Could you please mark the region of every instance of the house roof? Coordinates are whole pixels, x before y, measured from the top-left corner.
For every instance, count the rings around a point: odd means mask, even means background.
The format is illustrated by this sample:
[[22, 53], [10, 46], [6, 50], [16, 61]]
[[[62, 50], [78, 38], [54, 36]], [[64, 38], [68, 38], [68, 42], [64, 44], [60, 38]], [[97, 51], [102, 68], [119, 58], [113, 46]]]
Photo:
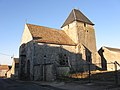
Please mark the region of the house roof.
[[35, 25], [31, 24], [25, 24], [27, 25], [30, 32], [33, 38], [33, 40], [39, 43], [48, 43], [52, 44], [67, 45], [76, 45], [70, 38], [63, 30], [59, 30], [55, 29], [42, 26]]
[[120, 52], [120, 49], [116, 48], [106, 47], [103, 47], [108, 49], [108, 50], [116, 52]]
[[76, 9], [73, 9], [64, 23], [61, 27], [61, 28], [73, 22], [74, 21], [78, 21], [92, 25], [94, 25], [81, 11]]
[[8, 65], [0, 65], [0, 70], [9, 70], [9, 69]]

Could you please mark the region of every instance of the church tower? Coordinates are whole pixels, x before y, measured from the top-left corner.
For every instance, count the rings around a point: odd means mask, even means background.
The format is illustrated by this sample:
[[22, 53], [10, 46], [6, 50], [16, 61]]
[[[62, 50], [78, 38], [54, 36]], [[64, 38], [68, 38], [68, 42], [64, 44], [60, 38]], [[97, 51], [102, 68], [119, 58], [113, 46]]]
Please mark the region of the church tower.
[[64, 30], [69, 37], [78, 45], [81, 44], [87, 48], [92, 54], [92, 62], [95, 63], [100, 63], [98, 59], [97, 59], [99, 56], [97, 52], [96, 45], [96, 40], [95, 36], [94, 25], [81, 11], [76, 9], [73, 9], [64, 23], [61, 28], [63, 29], [61, 30]]

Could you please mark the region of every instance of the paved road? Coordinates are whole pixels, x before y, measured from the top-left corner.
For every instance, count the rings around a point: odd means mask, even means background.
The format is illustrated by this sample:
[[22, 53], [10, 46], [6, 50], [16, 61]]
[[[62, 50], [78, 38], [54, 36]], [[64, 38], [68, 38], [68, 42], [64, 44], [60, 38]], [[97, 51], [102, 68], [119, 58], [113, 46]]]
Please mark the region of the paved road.
[[35, 84], [30, 82], [20, 82], [9, 79], [0, 79], [0, 90], [62, 90], [64, 89], [60, 89], [51, 87], [44, 87], [40, 85]]
[[99, 84], [95, 83], [82, 84], [78, 82], [62, 83], [53, 83], [55, 82], [51, 83], [49, 82], [41, 84], [43, 83], [41, 82], [35, 82], [19, 81], [8, 79], [0, 79], [0, 90], [120, 90], [120, 86], [116, 87], [113, 87], [112, 85], [112, 87], [106, 84], [100, 83]]

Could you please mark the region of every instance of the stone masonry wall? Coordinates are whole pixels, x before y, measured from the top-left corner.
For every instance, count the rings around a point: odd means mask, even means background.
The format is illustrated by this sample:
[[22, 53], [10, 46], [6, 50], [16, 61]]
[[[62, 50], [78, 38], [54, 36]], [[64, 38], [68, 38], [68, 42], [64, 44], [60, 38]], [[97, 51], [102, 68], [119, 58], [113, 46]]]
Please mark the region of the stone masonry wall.
[[[34, 79], [37, 80], [41, 80], [45, 77], [43, 76], [44, 72], [43, 70], [44, 66], [44, 62], [46, 64], [45, 66], [46, 68], [46, 74], [49, 73], [49, 75], [45, 75], [46, 77], [46, 79], [52, 80], [56, 79], [57, 72], [58, 73], [63, 71], [60, 71], [60, 68], [59, 71], [57, 70], [59, 67], [59, 60], [58, 55], [62, 53], [62, 54], [66, 54], [69, 58], [69, 65], [72, 66], [74, 65], [75, 67], [76, 61], [75, 63], [76, 58], [75, 51], [75, 46], [61, 45], [50, 44], [38, 43], [39, 44], [35, 44], [34, 49], [35, 50], [34, 55], [35, 59], [34, 57], [34, 68], [37, 68], [35, 69], [34, 70]], [[48, 68], [46, 67], [49, 67], [50, 70], [47, 70]], [[68, 67], [63, 67], [66, 68]], [[69, 69], [65, 69], [67, 70]], [[68, 71], [64, 71], [66, 72]]]
[[[75, 22], [70, 23], [72, 24], [67, 25], [62, 28], [71, 39], [76, 42], [77, 45], [78, 43], [77, 47], [79, 48], [79, 44], [81, 44], [82, 44], [92, 52], [92, 60], [93, 64], [96, 64], [97, 63], [97, 67], [98, 66], [101, 67], [100, 64], [98, 64], [99, 63], [102, 63], [100, 61], [100, 57], [97, 51], [96, 46], [96, 42], [95, 33], [93, 25], [86, 24], [81, 22], [73, 21]], [[81, 50], [82, 49], [77, 49], [77, 50]], [[82, 58], [85, 59], [85, 56]], [[77, 51], [80, 52], [82, 51]], [[83, 50], [82, 52], [84, 52]], [[83, 55], [85, 55], [84, 53]]]

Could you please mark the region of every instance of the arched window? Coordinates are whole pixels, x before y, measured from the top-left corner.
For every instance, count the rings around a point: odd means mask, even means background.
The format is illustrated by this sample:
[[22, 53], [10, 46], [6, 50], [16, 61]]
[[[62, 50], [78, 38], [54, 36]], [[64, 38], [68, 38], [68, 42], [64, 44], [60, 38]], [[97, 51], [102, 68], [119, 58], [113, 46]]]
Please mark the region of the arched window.
[[65, 54], [60, 53], [59, 56], [59, 62], [60, 66], [68, 66], [68, 56]]

